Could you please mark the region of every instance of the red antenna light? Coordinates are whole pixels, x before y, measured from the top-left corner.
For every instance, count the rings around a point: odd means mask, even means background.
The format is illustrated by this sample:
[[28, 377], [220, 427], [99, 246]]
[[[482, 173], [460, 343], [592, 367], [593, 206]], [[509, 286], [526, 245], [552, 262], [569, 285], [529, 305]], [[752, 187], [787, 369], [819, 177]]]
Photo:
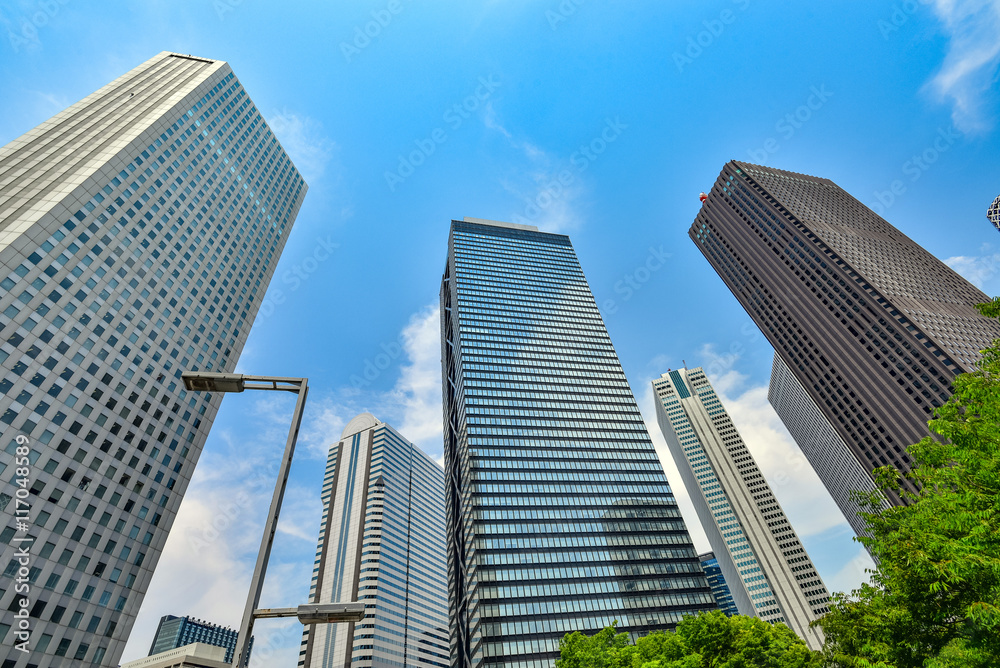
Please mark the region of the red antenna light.
[[708, 195], [704, 192], [700, 192], [699, 199], [701, 203], [703, 203], [708, 199]]

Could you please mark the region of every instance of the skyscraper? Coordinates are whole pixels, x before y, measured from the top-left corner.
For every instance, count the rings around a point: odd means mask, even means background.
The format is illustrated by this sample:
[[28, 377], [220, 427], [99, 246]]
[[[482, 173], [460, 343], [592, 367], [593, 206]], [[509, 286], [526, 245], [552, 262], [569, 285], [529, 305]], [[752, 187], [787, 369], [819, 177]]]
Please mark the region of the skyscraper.
[[[768, 394], [769, 401], [855, 532], [859, 535], [864, 535], [867, 529], [863, 519], [858, 513], [872, 510], [860, 506], [853, 496], [854, 492], [874, 493], [878, 490], [869, 472], [855, 456], [829, 421], [778, 354], [774, 355]], [[887, 501], [882, 507], [888, 507]]]
[[[723, 169], [688, 234], [760, 328], [788, 368], [846, 445], [828, 457], [840, 461], [826, 471], [849, 470], [857, 460], [866, 471], [889, 464], [906, 471], [912, 463], [904, 448], [925, 436], [931, 411], [949, 398], [951, 380], [959, 373], [973, 368], [981, 349], [1000, 334], [999, 324], [979, 315], [972, 305], [988, 300], [984, 294], [905, 235], [827, 179], [731, 161]], [[821, 476], [828, 476], [822, 464], [814, 464]], [[836, 488], [836, 482], [824, 481], [828, 488]], [[840, 506], [846, 515], [854, 510]]]
[[[26, 570], [27, 594], [7, 585], [0, 601], [0, 658], [6, 666], [116, 665], [220, 403], [219, 395], [184, 392], [181, 370], [233, 371], [307, 187], [226, 62], [163, 52], [0, 149], [0, 415], [6, 435], [0, 460], [0, 505], [10, 509], [0, 539], [8, 559], [21, 547], [30, 553], [3, 563], [5, 579]], [[21, 598], [28, 600], [28, 653], [17, 651]]]
[[987, 217], [996, 229], [1000, 230], [1000, 195], [992, 203], [987, 212]]
[[671, 370], [652, 383], [657, 396], [657, 418], [671, 454], [681, 475], [740, 614], [756, 616], [771, 623], [784, 622], [814, 650], [822, 649], [823, 632], [808, 625], [828, 610], [829, 593], [727, 412], [703, 372], [703, 368]]
[[468, 218], [452, 222], [448, 258], [441, 289], [442, 345], [448, 560], [452, 663], [456, 668], [549, 668], [558, 656], [558, 640], [572, 630], [592, 634], [618, 619], [619, 629], [638, 634], [675, 625], [683, 615], [716, 608], [685, 526], [569, 238], [527, 226]]
[[[168, 615], [161, 618], [148, 655], [153, 656], [169, 650], [181, 648], [193, 643], [201, 643], [220, 647], [225, 649], [224, 661], [231, 664], [238, 639], [238, 631], [225, 627], [186, 616], [182, 617]], [[253, 637], [250, 645], [252, 649]]]
[[305, 626], [299, 665], [308, 668], [364, 668], [372, 666], [406, 666], [416, 668], [447, 668], [449, 661], [444, 513], [444, 474], [441, 467], [389, 426], [364, 412], [350, 421], [337, 443], [330, 447], [322, 494], [323, 510], [310, 602], [364, 601], [366, 617], [358, 623]]
[[713, 595], [720, 610], [729, 617], [740, 614], [718, 562], [713, 552], [707, 552], [698, 556], [700, 561]]

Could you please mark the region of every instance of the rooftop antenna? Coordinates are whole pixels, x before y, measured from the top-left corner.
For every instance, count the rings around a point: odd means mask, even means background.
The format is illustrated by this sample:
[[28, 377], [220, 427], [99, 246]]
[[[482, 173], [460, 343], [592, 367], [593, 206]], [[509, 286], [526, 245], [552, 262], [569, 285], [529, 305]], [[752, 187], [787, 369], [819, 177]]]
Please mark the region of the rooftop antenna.
[[682, 359], [682, 362], [686, 371], [687, 368], [686, 361]]

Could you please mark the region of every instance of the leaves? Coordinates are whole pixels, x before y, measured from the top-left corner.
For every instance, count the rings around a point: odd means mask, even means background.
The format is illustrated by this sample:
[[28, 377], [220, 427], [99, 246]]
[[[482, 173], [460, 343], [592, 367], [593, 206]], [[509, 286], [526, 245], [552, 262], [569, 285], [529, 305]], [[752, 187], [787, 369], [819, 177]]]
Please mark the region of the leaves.
[[771, 625], [757, 618], [740, 616], [728, 617], [718, 610], [709, 613], [685, 618], [673, 632], [657, 632], [638, 639], [634, 645], [628, 644], [628, 633], [617, 634], [614, 625], [589, 638], [579, 633], [569, 634], [561, 642], [561, 658], [556, 661], [556, 668], [581, 668], [585, 667], [620, 668], [818, 668], [822, 659], [820, 654], [812, 651], [784, 624]]
[[[889, 466], [875, 471], [880, 488], [899, 492], [909, 505], [879, 511], [877, 504], [869, 503], [865, 517], [870, 535], [860, 538], [878, 563], [869, 583], [847, 596], [835, 597], [830, 612], [818, 623], [827, 635], [825, 654], [831, 666], [877, 666], [881, 668], [935, 668], [1000, 665], [1000, 342], [996, 342], [984, 351], [977, 371], [954, 378], [952, 399], [936, 411], [928, 426], [933, 435], [907, 448], [916, 463], [906, 475], [920, 492], [901, 491], [899, 472]], [[985, 316], [1000, 317], [1000, 298], [978, 308]]]

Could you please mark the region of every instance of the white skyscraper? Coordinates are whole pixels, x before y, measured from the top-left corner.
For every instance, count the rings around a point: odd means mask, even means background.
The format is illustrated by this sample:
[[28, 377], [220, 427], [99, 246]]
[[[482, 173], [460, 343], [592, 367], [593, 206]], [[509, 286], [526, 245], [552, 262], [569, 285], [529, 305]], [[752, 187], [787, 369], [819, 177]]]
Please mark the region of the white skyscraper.
[[406, 439], [369, 413], [363, 413], [350, 420], [339, 441], [330, 447], [322, 492], [323, 510], [310, 601], [316, 603], [359, 601], [365, 604], [365, 618], [356, 623], [305, 626], [298, 666], [306, 668], [360, 668], [400, 666], [415, 668], [445, 668], [449, 666], [447, 571], [445, 551], [444, 469]]
[[306, 185], [226, 62], [163, 52], [0, 149], [0, 413], [5, 437], [0, 447], [0, 505], [8, 511], [0, 533], [4, 584], [0, 584], [0, 662], [5, 667], [116, 666], [222, 397], [184, 391], [180, 378], [182, 370], [233, 371], [306, 191]]
[[652, 383], [657, 396], [657, 418], [666, 441], [701, 521], [740, 614], [756, 616], [771, 623], [783, 622], [799, 635], [812, 649], [821, 649], [823, 642], [822, 632], [808, 624], [828, 610], [829, 593], [734, 425], [701, 368], [671, 371]]

